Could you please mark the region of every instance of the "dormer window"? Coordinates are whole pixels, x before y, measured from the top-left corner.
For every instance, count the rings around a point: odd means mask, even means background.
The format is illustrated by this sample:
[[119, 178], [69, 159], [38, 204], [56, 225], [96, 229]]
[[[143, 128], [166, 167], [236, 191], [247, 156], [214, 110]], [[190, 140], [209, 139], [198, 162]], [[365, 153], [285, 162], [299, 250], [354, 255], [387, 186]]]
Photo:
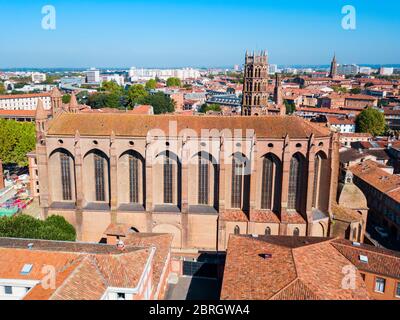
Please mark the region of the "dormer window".
[[126, 300], [126, 297], [125, 293], [117, 293], [117, 300]]

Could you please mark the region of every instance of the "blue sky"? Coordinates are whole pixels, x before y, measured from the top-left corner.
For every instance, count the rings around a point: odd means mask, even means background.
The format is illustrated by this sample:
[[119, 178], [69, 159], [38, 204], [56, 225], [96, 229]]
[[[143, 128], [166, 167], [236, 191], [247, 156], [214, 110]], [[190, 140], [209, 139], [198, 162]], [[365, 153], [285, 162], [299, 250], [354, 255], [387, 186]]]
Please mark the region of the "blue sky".
[[[135, 67], [229, 66], [243, 63], [245, 50], [267, 49], [270, 55], [270, 62], [280, 64], [328, 64], [335, 50], [341, 63], [378, 64], [389, 64], [400, 63], [399, 19], [400, 1], [388, 0], [247, 0], [236, 1], [210, 0], [185, 1], [181, 0], [130, 0], [99, 1], [81, 0], [0, 0], [0, 67]], [[357, 30], [344, 30], [341, 25], [343, 5], [353, 5], [357, 13]], [[56, 8], [56, 30], [42, 30], [42, 6], [49, 4]]]

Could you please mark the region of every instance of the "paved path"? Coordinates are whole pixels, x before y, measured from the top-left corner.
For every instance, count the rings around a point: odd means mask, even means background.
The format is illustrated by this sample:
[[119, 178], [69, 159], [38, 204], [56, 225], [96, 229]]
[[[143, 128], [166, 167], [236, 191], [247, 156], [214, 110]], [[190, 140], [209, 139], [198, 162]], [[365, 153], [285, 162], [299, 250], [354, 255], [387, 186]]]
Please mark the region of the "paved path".
[[218, 281], [214, 279], [181, 276], [177, 284], [169, 286], [166, 296], [166, 300], [219, 300], [219, 290]]

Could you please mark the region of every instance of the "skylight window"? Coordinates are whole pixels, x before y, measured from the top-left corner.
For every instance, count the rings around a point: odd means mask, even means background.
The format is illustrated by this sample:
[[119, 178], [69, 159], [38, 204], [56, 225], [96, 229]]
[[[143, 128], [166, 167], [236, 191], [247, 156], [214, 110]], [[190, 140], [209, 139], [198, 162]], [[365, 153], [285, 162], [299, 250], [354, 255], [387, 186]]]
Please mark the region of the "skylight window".
[[269, 259], [273, 258], [272, 257], [272, 254], [266, 253], [261, 253], [263, 254], [259, 254], [259, 258], [260, 257], [266, 260]]
[[360, 261], [364, 263], [368, 263], [368, 257], [364, 255], [360, 255], [359, 257]]
[[33, 265], [31, 264], [25, 264], [21, 270], [21, 272], [19, 272], [23, 275], [26, 275], [30, 273], [33, 267]]

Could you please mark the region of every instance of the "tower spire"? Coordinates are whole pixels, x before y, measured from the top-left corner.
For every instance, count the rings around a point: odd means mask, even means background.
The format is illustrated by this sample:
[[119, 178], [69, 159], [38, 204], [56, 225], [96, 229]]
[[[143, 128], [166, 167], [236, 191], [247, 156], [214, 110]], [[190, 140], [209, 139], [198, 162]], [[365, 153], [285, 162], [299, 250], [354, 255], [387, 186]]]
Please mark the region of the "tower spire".
[[334, 52], [334, 54], [331, 64], [329, 76], [331, 78], [335, 78], [337, 75], [337, 65], [336, 56], [336, 52]]
[[77, 113], [79, 111], [79, 107], [75, 93], [73, 92], [71, 95], [71, 97], [69, 105], [69, 111], [73, 113]]

